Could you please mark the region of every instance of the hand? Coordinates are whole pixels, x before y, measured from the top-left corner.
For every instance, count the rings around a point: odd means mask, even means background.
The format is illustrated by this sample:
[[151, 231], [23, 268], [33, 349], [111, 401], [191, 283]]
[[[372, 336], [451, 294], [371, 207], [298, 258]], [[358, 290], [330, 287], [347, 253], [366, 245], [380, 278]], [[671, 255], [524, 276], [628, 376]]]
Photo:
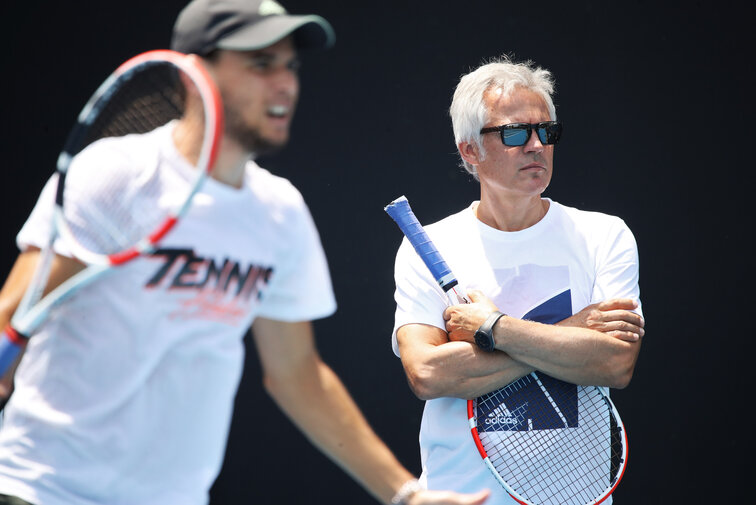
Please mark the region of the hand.
[[16, 358], [14, 362], [6, 372], [4, 376], [0, 378], [0, 411], [3, 411], [5, 405], [8, 401], [14, 390], [14, 378], [15, 370], [19, 364], [21, 355], [23, 351]]
[[466, 341], [474, 343], [474, 335], [478, 328], [483, 324], [490, 314], [498, 309], [494, 303], [481, 292], [476, 290], [472, 290], [466, 293], [471, 302], [470, 304], [462, 304], [449, 307], [445, 310], [443, 316], [446, 321], [446, 330], [449, 336], [449, 341]]
[[587, 328], [599, 331], [615, 338], [629, 342], [638, 341], [645, 333], [645, 322], [641, 316], [632, 311], [638, 307], [638, 303], [631, 299], [609, 299], [586, 307], [569, 318], [557, 323], [558, 325]]
[[478, 505], [484, 503], [488, 498], [490, 493], [487, 489], [473, 494], [462, 494], [449, 491], [434, 491], [424, 490], [415, 493], [408, 503], [408, 505]]
[[2, 411], [5, 405], [8, 401], [13, 391], [13, 387], [4, 381], [0, 382], [0, 411]]

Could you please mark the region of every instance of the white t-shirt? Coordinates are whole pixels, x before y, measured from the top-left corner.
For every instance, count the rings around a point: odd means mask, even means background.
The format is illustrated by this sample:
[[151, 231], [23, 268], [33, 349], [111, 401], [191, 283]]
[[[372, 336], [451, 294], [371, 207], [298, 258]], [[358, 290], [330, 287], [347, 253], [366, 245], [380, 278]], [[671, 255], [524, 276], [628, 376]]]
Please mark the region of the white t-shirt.
[[[243, 337], [256, 316], [287, 321], [311, 320], [332, 314], [336, 308], [328, 268], [317, 231], [301, 195], [287, 180], [273, 175], [249, 161], [242, 189], [236, 189], [211, 179], [205, 183], [188, 214], [153, 253], [121, 266], [81, 290], [59, 307], [31, 340], [16, 376], [16, 390], [5, 409], [5, 422], [0, 434], [0, 491], [40, 505], [105, 504], [204, 504], [222, 464], [234, 400], [243, 365]], [[146, 135], [106, 141], [92, 146], [74, 162], [122, 168], [152, 164], [167, 194], [184, 188], [190, 167], [175, 150], [167, 126]], [[46, 239], [54, 185], [48, 184], [18, 238], [20, 248], [43, 245]], [[78, 201], [77, 209], [86, 215], [92, 202]], [[59, 253], [68, 254], [59, 242]]]
[[[427, 232], [459, 281], [461, 289], [478, 289], [491, 298], [500, 310], [508, 315], [552, 324], [568, 317], [590, 304], [609, 298], [620, 297], [639, 299], [637, 247], [633, 235], [621, 219], [600, 213], [581, 211], [550, 201], [550, 207], [545, 217], [532, 227], [516, 232], [503, 232], [485, 225], [475, 217], [473, 206], [425, 228]], [[486, 468], [473, 442], [468, 423], [465, 399], [440, 398], [426, 401], [420, 431], [420, 444], [423, 473], [421, 478], [430, 489], [450, 489], [462, 492], [474, 492], [486, 487], [492, 490], [492, 504], [515, 503]], [[406, 238], [398, 250], [396, 262], [396, 313], [392, 344], [397, 355], [396, 331], [404, 324], [420, 323], [446, 329], [442, 315], [448, 303], [446, 297]]]

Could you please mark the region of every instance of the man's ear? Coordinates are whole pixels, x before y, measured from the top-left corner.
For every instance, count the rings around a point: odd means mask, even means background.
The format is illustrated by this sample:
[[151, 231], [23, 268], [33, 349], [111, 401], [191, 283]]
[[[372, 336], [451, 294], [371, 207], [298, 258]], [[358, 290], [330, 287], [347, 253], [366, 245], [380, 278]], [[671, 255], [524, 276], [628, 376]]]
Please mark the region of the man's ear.
[[463, 141], [458, 144], [458, 150], [462, 159], [466, 162], [476, 167], [482, 160], [479, 147], [476, 142]]

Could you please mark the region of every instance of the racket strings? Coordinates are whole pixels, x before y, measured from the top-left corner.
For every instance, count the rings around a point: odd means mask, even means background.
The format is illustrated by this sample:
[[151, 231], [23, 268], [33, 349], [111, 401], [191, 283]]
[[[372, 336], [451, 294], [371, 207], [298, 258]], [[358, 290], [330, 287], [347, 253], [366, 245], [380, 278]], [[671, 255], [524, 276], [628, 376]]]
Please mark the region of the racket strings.
[[183, 115], [186, 92], [180, 78], [178, 69], [171, 64], [155, 62], [134, 69], [122, 85], [112, 91], [106, 104], [98, 113], [95, 120], [90, 126], [80, 146], [80, 150], [100, 138], [122, 136], [149, 132]]
[[[142, 152], [152, 152], [154, 143], [144, 143], [134, 135], [150, 135], [154, 130], [183, 117], [187, 92], [179, 72], [175, 66], [164, 62], [153, 62], [133, 69], [121, 78], [121, 83], [105, 96], [101, 106], [95, 105], [90, 113], [95, 118], [88, 127], [79, 147], [71, 153], [78, 153], [67, 170], [62, 204], [64, 224], [78, 247], [97, 255], [112, 255], [133, 247], [157, 229], [187, 197], [192, 181], [174, 170], [165, 168], [164, 158], [144, 156]], [[195, 121], [196, 137], [202, 142], [203, 121]]]
[[[481, 441], [488, 455], [491, 464], [505, 482], [519, 495], [532, 503], [548, 505], [583, 504], [592, 502], [608, 490], [618, 478], [622, 455], [622, 436], [608, 401], [594, 388], [577, 388], [577, 402], [560, 397], [570, 389], [548, 388], [554, 402], [562, 410], [561, 415], [567, 419], [578, 419], [577, 423], [568, 427], [552, 425], [545, 429], [533, 424], [538, 419], [561, 419], [550, 411], [553, 405], [547, 401], [533, 401], [538, 396], [532, 394], [535, 380], [529, 375], [499, 390], [488, 394], [476, 400], [477, 425]], [[530, 394], [524, 403], [517, 406], [518, 394], [530, 389]], [[497, 413], [493, 417], [500, 421], [502, 415], [509, 423], [491, 423], [491, 412]], [[483, 418], [480, 413], [490, 413]]]

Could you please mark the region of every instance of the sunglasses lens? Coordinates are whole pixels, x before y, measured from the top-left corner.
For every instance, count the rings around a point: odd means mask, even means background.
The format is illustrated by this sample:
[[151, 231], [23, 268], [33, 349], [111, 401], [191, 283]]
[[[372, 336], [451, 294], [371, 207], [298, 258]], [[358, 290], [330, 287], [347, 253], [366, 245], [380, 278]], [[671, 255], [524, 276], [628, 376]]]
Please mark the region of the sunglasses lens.
[[522, 146], [528, 143], [532, 129], [535, 130], [541, 143], [545, 145], [550, 145], [555, 144], [559, 141], [562, 131], [562, 127], [561, 123], [551, 121], [536, 124], [516, 123], [504, 125], [497, 127], [490, 127], [482, 129], [480, 133], [491, 133], [498, 130], [501, 135], [501, 139], [504, 145], [509, 146]]
[[537, 130], [538, 136], [542, 144], [550, 144], [551, 137], [550, 133], [546, 127], [538, 127]]
[[529, 132], [528, 128], [522, 128], [518, 127], [514, 128], [503, 129], [501, 133], [503, 143], [508, 146], [520, 146], [526, 144], [528, 140], [529, 136]]
[[557, 123], [555, 125], [554, 123], [538, 128], [537, 130], [540, 141], [544, 144], [556, 144], [559, 140], [561, 132], [561, 125]]

